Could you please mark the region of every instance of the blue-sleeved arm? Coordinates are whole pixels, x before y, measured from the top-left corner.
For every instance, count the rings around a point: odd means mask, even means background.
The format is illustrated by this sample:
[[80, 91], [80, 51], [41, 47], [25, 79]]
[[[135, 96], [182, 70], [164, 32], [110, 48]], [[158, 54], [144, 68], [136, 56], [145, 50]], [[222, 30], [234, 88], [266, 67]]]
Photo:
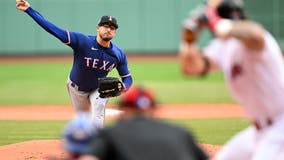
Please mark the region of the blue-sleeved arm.
[[29, 7], [25, 12], [31, 17], [44, 29], [49, 33], [51, 34], [57, 38], [62, 42], [66, 44], [70, 44], [70, 37], [69, 32], [56, 26], [44, 18], [41, 14], [36, 11], [31, 7]]
[[125, 87], [126, 92], [131, 86], [133, 82], [132, 76], [130, 75], [126, 77], [122, 77], [122, 81]]
[[133, 82], [133, 81], [130, 71], [128, 67], [128, 62], [125, 54], [121, 49], [120, 52], [121, 53], [119, 57], [120, 61], [119, 65], [117, 67], [117, 71], [118, 71], [121, 78], [122, 78], [122, 83], [123, 81], [126, 90], [128, 90], [131, 86]]

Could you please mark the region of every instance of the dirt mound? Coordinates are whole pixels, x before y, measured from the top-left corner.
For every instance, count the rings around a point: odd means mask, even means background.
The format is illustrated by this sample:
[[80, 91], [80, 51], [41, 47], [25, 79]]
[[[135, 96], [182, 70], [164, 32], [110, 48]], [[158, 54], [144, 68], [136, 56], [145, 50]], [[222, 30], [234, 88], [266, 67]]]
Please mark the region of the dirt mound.
[[[60, 159], [65, 159], [63, 158], [67, 156], [66, 152], [62, 149], [62, 141], [60, 140], [32, 140], [34, 141], [30, 141], [19, 143], [13, 144], [0, 147], [0, 157], [6, 160], [43, 160], [47, 159], [51, 157], [56, 157]], [[200, 145], [208, 154], [211, 158], [220, 148], [220, 146], [213, 145], [207, 144], [200, 144]]]

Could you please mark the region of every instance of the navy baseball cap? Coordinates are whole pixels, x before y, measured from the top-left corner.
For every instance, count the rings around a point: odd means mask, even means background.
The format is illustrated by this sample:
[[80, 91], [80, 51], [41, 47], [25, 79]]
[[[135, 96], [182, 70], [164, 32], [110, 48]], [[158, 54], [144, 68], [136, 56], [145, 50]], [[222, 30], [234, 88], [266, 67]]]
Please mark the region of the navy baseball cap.
[[140, 110], [144, 110], [157, 107], [156, 106], [156, 102], [155, 98], [154, 93], [150, 88], [146, 88], [143, 86], [132, 86], [126, 93], [122, 95], [120, 100], [119, 102], [119, 106], [120, 108], [127, 107], [134, 108]]
[[93, 122], [92, 122], [88, 113], [78, 113], [75, 117], [70, 120], [65, 126], [63, 135], [64, 137], [64, 144], [63, 142], [64, 147], [68, 152], [73, 153], [79, 154], [83, 154], [87, 152], [92, 141], [95, 138], [97, 130]]
[[113, 26], [114, 26], [117, 30], [118, 26], [116, 18], [112, 17], [114, 16], [107, 15], [103, 15], [105, 16], [102, 16], [98, 24], [100, 26], [104, 26], [102, 25], [107, 24]]

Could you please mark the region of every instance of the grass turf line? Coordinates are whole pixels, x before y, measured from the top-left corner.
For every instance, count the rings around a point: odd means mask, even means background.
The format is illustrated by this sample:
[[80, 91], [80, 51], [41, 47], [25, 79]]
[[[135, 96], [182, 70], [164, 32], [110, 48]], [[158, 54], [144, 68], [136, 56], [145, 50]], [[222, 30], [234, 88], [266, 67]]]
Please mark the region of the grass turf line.
[[[187, 129], [194, 134], [199, 142], [210, 144], [221, 145], [237, 132], [243, 129], [249, 125], [249, 121], [241, 118], [229, 118], [223, 119], [189, 119], [175, 120], [163, 119], [166, 121], [173, 124], [178, 125]], [[0, 146], [10, 144], [26, 141], [32, 140], [47, 139], [62, 139], [62, 131], [66, 121], [32, 121], [28, 120], [20, 121], [8, 120], [10, 121], [0, 121], [1, 130], [0, 131]], [[108, 126], [116, 121], [107, 121]]]

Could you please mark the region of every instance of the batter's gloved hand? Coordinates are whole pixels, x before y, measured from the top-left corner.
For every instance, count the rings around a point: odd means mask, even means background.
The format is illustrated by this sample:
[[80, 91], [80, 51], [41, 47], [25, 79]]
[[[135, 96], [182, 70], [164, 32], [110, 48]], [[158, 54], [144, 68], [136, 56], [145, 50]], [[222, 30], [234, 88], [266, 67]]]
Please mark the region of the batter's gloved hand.
[[123, 84], [118, 78], [114, 77], [106, 77], [102, 78], [98, 78], [98, 91], [100, 95], [98, 95], [102, 98], [106, 98], [119, 96], [125, 88]]
[[183, 23], [183, 27], [187, 29], [192, 31], [193, 32], [201, 28], [198, 28], [202, 25], [206, 25], [207, 23], [207, 18], [205, 14], [206, 12], [206, 8], [207, 8], [205, 4], [204, 4], [197, 6], [195, 9], [191, 10], [190, 15], [189, 13], [188, 19], [187, 17]]
[[183, 40], [189, 43], [193, 43], [194, 42], [198, 39], [200, 32], [204, 26], [208, 26], [206, 25], [208, 24], [206, 15], [205, 15], [207, 7], [206, 4], [201, 4], [191, 11], [188, 17], [184, 20], [183, 24], [182, 37]]

